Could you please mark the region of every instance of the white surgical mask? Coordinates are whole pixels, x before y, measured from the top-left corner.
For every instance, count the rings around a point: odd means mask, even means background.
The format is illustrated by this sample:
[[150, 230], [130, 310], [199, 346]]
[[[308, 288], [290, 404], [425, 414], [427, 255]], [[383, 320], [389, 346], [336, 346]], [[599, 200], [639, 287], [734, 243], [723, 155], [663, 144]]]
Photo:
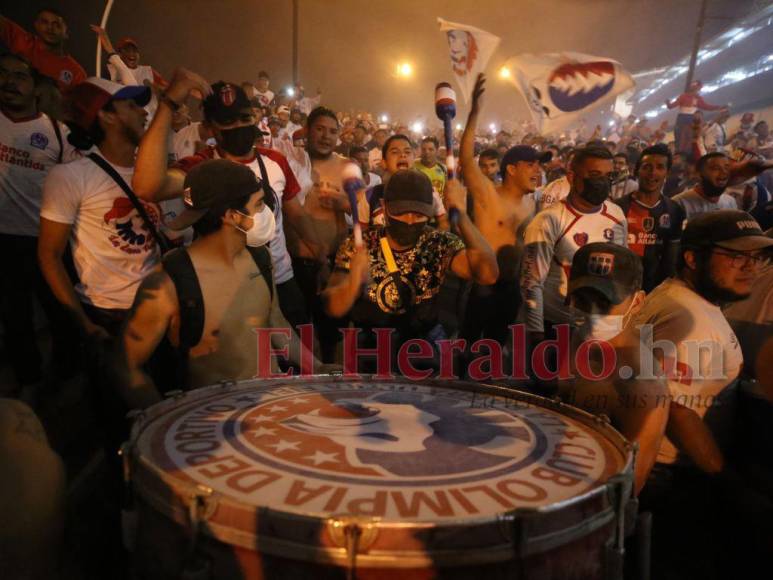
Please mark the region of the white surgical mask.
[[237, 212], [252, 219], [253, 223], [252, 227], [245, 231], [237, 226], [235, 227], [246, 234], [246, 242], [247, 246], [256, 247], [262, 246], [268, 243], [274, 237], [276, 226], [274, 215], [268, 207], [264, 205], [261, 211], [255, 213], [251, 216]]
[[582, 314], [575, 319], [575, 324], [582, 339], [587, 340], [595, 339], [599, 340], [608, 341], [620, 334], [624, 330], [629, 315], [634, 303], [633, 300], [624, 314], [611, 315], [613, 314]]

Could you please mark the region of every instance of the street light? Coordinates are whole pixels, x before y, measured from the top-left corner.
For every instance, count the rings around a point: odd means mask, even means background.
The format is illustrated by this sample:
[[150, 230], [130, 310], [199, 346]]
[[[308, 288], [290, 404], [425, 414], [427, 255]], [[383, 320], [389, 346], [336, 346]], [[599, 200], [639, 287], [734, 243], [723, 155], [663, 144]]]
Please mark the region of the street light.
[[417, 134], [421, 133], [423, 129], [423, 124], [419, 121], [417, 121], [413, 123], [412, 127], [412, 131]]
[[455, 126], [455, 129], [458, 131], [462, 130], [462, 127], [461, 123], [457, 123]]
[[413, 73], [413, 67], [409, 62], [398, 63], [397, 68], [396, 67], [397, 76], [405, 78], [411, 77]]
[[293, 87], [288, 87], [286, 90], [286, 92], [287, 96], [292, 97], [296, 96], [295, 95], [295, 91]]
[[493, 123], [492, 122], [489, 126], [490, 132], [492, 133], [496, 133], [496, 125]]
[[386, 114], [382, 114], [380, 117], [380, 122], [385, 123], [389, 122], [388, 121], [388, 115]]
[[499, 77], [504, 80], [510, 79], [512, 75], [512, 74], [509, 68], [505, 66], [504, 66], [500, 68], [499, 73]]

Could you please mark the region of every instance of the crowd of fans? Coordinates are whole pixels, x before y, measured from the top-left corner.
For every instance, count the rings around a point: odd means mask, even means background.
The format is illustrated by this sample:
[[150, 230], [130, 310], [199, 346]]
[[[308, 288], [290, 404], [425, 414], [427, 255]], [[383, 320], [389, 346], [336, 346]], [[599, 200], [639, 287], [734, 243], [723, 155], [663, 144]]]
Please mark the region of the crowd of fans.
[[[598, 396], [584, 407], [607, 415], [624, 435], [639, 444], [635, 486], [644, 506], [655, 512], [656, 565], [678, 566], [668, 554], [672, 546], [709, 548], [729, 539], [741, 525], [754, 528], [762, 551], [771, 538], [770, 454], [751, 454], [727, 425], [743, 423], [730, 399], [748, 402], [770, 448], [771, 361], [772, 248], [772, 144], [767, 121], [745, 111], [736, 127], [728, 128], [729, 111], [719, 107], [709, 122], [693, 111], [688, 140], [679, 143], [667, 121], [655, 129], [633, 116], [593, 130], [580, 125], [557, 135], [540, 135], [526, 121], [492, 134], [478, 128], [486, 78], [478, 78], [466, 126], [453, 134], [454, 152], [445, 151], [441, 126], [416, 129], [366, 112], [330, 110], [320, 91], [309, 97], [302, 86], [275, 91], [268, 71], [258, 71], [255, 81], [209, 81], [182, 67], [166, 78], [147, 64], [136, 39], [126, 37], [113, 44], [105, 30], [92, 26], [107, 55], [106, 78], [89, 77], [64, 49], [67, 27], [63, 15], [47, 9], [38, 13], [32, 33], [0, 15], [0, 39], [7, 49], [0, 57], [0, 248], [7, 270], [1, 281], [3, 348], [14, 379], [2, 391], [10, 399], [0, 410], [20, 425], [2, 461], [20, 466], [6, 496], [35, 479], [26, 448], [13, 442], [27, 435], [36, 447], [35, 468], [54, 472], [47, 483], [28, 487], [21, 506], [43, 527], [56, 519], [62, 469], [30, 407], [44, 417], [61, 414], [62, 397], [71, 384], [82, 384], [109, 467], [126, 432], [125, 411], [154, 404], [165, 392], [292, 369], [322, 373], [343, 368], [342, 328], [356, 328], [359, 348], [376, 348], [382, 336], [375, 329], [394, 329], [386, 360], [359, 356], [360, 372], [396, 371], [396, 351], [409, 339], [427, 340], [432, 348], [410, 367], [438, 372], [442, 339], [464, 339], [454, 360], [458, 376], [513, 385], [580, 404], [587, 392]], [[573, 340], [608, 340], [632, 374], [600, 381], [571, 380], [538, 370], [564, 365], [563, 355], [547, 354], [546, 365], [528, 364], [523, 378], [475, 365], [478, 339], [507, 359], [540, 352], [544, 340], [559, 340], [565, 327]], [[7, 519], [18, 563], [47, 570], [52, 561], [24, 554], [26, 527]], [[711, 481], [701, 500], [721, 498], [721, 533], [689, 490]], [[291, 343], [282, 356], [263, 359], [255, 341], [260, 329], [285, 329], [268, 336], [277, 349]], [[651, 360], [668, 372], [664, 377], [641, 378], [645, 347], [669, 341], [675, 350], [649, 349]], [[715, 575], [710, 558], [691, 558], [686, 547], [678, 558], [686, 570]], [[693, 358], [691, 343], [709, 340], [721, 350]], [[56, 537], [29, 534], [30, 543], [54, 551]], [[41, 305], [51, 343], [43, 348], [36, 304]], [[363, 177], [350, 193], [346, 175], [354, 163]], [[458, 161], [458, 172], [450, 175], [444, 163], [450, 152]], [[524, 324], [526, 341], [518, 344], [510, 326]], [[297, 338], [312, 323], [314, 341]], [[627, 405], [629, 395], [645, 403]]]

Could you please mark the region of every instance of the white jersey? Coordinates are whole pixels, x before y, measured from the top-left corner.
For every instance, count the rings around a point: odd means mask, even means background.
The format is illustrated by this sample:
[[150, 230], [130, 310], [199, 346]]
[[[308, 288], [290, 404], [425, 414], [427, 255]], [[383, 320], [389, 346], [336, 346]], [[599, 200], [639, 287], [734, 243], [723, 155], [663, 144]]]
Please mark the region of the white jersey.
[[61, 144], [57, 137], [52, 119], [41, 113], [33, 117], [14, 121], [0, 111], [0, 233], [37, 237], [39, 232], [39, 221], [43, 184], [48, 173], [58, 162], [60, 155], [63, 163], [80, 157], [78, 152], [67, 142], [68, 129], [62, 124], [58, 124], [61, 136]]
[[592, 213], [582, 213], [572, 206], [567, 198], [538, 213], [527, 227], [525, 233], [525, 250], [521, 273], [521, 290], [524, 302], [527, 327], [530, 331], [543, 332], [545, 320], [554, 323], [572, 323], [571, 309], [565, 304], [567, 293], [569, 273], [574, 255], [580, 247], [592, 242], [609, 242], [625, 246], [627, 238], [627, 224], [621, 208], [609, 200], [604, 202], [600, 210]]
[[712, 202], [703, 196], [694, 189], [689, 189], [671, 198], [684, 209], [686, 219], [688, 220], [697, 215], [707, 212], [725, 209], [738, 209], [735, 199], [726, 193], [722, 193], [716, 202]]
[[[732, 413], [728, 397], [732, 392], [720, 393], [739, 376], [743, 361], [741, 350], [737, 339], [720, 308], [706, 300], [694, 291], [682, 279], [672, 278], [662, 283], [648, 295], [633, 324], [640, 329], [643, 347], [663, 353], [663, 369], [667, 372], [670, 400], [691, 409], [702, 417], [721, 445], [725, 442]], [[677, 449], [665, 437], [658, 454], [658, 462], [673, 463], [678, 459]], [[641, 325], [652, 325], [651, 332]]]
[[635, 179], [626, 178], [626, 179], [612, 184], [611, 187], [609, 198], [615, 200], [623, 197], [628, 194], [638, 190], [638, 183]]
[[264, 93], [256, 89], [255, 93], [256, 97], [259, 101], [262, 107], [268, 107], [273, 100], [275, 95], [272, 91], [267, 89]]
[[[74, 288], [82, 301], [105, 309], [128, 309], [132, 303], [141, 280], [153, 269], [159, 258], [157, 245], [131, 201], [113, 179], [90, 159], [83, 158], [67, 164], [54, 166], [45, 182], [40, 216], [54, 222], [72, 225], [71, 244], [75, 266], [80, 281]], [[145, 210], [152, 222], [159, 228], [161, 216], [158, 206], [152, 203], [142, 202]], [[127, 184], [131, 183], [134, 169], [112, 165]]]
[[566, 198], [570, 192], [571, 186], [566, 176], [563, 176], [550, 182], [543, 188], [535, 193], [535, 199], [537, 206], [537, 213], [549, 207]]
[[171, 144], [170, 149], [172, 153], [174, 161], [193, 155], [196, 151], [196, 145], [201, 142], [200, 132], [201, 122], [193, 122], [188, 125], [175, 132], [170, 135]]

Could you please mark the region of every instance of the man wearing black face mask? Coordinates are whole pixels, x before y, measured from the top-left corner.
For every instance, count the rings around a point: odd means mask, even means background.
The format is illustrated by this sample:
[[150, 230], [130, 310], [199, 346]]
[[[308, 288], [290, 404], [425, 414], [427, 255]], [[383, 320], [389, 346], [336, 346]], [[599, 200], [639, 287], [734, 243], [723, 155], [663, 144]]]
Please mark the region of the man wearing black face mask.
[[392, 337], [392, 344], [397, 347], [407, 339], [424, 337], [437, 323], [438, 315], [435, 298], [438, 294], [449, 269], [459, 277], [481, 284], [494, 284], [499, 274], [494, 252], [467, 216], [464, 190], [457, 180], [452, 180], [447, 184], [445, 198], [449, 208], [455, 207], [461, 212], [458, 224], [461, 239], [453, 234], [428, 227], [428, 220], [434, 214], [432, 184], [424, 174], [410, 170], [400, 170], [391, 177], [384, 192], [385, 226], [375, 226], [363, 234], [363, 247], [356, 247], [352, 235], [343, 243], [336, 257], [335, 270], [323, 295], [329, 315], [339, 317], [349, 314], [356, 328], [394, 328], [398, 335]]
[[700, 177], [700, 182], [695, 188], [687, 190], [675, 196], [673, 200], [683, 207], [687, 220], [701, 213], [723, 209], [738, 209], [735, 199], [724, 192], [730, 179], [730, 160], [723, 152], [712, 152], [701, 157], [696, 164], [697, 171]]
[[525, 249], [521, 272], [521, 291], [524, 302], [527, 329], [532, 346], [543, 340], [546, 333], [552, 336], [554, 327], [559, 324], [571, 324], [573, 315], [566, 303], [568, 275], [575, 252], [589, 242], [608, 242], [626, 246], [627, 228], [625, 217], [620, 207], [608, 200], [613, 163], [611, 153], [605, 148], [588, 147], [575, 153], [567, 175], [571, 188], [567, 197], [537, 214], [527, 228], [525, 234]]
[[[294, 279], [290, 256], [287, 250], [283, 225], [283, 217], [295, 228], [312, 247], [317, 247], [315, 230], [297, 196], [300, 188], [286, 158], [280, 152], [254, 146], [263, 133], [256, 127], [251, 104], [243, 89], [238, 85], [221, 81], [209, 87], [195, 74], [181, 69], [176, 72], [169, 88], [160, 100], [160, 106], [138, 150], [136, 170], [132, 184], [136, 193], [141, 199], [158, 201], [180, 197], [183, 192], [185, 174], [196, 165], [210, 159], [226, 159], [247, 165], [270, 189], [267, 193], [267, 205], [271, 206], [275, 216], [276, 232], [269, 245], [282, 312], [294, 327], [309, 321], [302, 295]], [[177, 162], [171, 169], [166, 166], [168, 136], [173, 110], [179, 107], [192, 88], [209, 95], [203, 102], [204, 124], [212, 133], [218, 144]]]

